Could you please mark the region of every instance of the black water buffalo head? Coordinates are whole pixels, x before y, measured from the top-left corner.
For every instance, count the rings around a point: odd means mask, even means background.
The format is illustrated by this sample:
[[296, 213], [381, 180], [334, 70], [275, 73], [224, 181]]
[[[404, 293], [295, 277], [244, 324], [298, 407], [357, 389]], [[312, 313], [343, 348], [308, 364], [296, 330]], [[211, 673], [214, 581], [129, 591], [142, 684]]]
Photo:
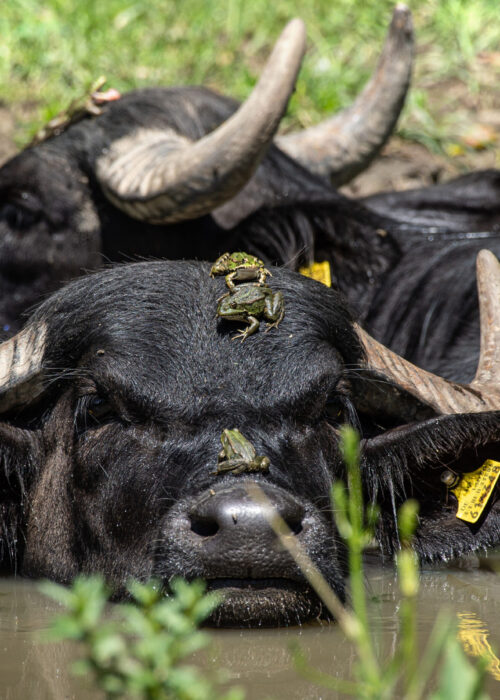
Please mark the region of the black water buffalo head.
[[[277, 202], [332, 198], [333, 190], [322, 176], [330, 175], [339, 183], [363, 168], [376, 154], [390, 134], [403, 103], [411, 71], [412, 49], [411, 15], [405, 7], [397, 7], [376, 74], [353, 107], [311, 130], [280, 136], [276, 146], [271, 145], [293, 88], [305, 47], [305, 32], [300, 20], [291, 21], [279, 39], [252, 94], [243, 105], [201, 87], [145, 88], [108, 102], [101, 92], [94, 94], [91, 112], [77, 111], [79, 120], [47, 130], [44, 139], [22, 152], [0, 168], [0, 329], [9, 334], [19, 329], [21, 312], [80, 272], [98, 268], [104, 261], [128, 261], [134, 256], [213, 259], [228, 249], [247, 249], [282, 263], [294, 254], [284, 242], [290, 237], [273, 231], [274, 224], [238, 227], [253, 213]], [[298, 250], [308, 243], [309, 233], [299, 230]]]
[[[483, 457], [499, 455], [500, 421], [498, 412], [443, 416], [402, 380], [399, 387], [387, 366], [396, 361], [390, 355], [385, 368], [375, 366], [378, 349], [370, 348], [370, 339], [356, 328], [339, 293], [288, 270], [276, 270], [269, 284], [284, 295], [285, 315], [278, 327], [259, 331], [242, 342], [233, 339], [238, 323], [216, 318], [217, 301], [226, 289], [223, 278], [211, 279], [207, 263], [159, 262], [128, 265], [88, 276], [55, 293], [31, 317], [24, 330], [0, 346], [1, 392], [0, 556], [4, 570], [69, 582], [76, 573], [102, 572], [120, 597], [129, 578], [158, 577], [167, 583], [172, 576], [204, 577], [212, 589], [224, 589], [225, 600], [213, 617], [214, 625], [290, 625], [321, 615], [323, 609], [269, 529], [264, 508], [251, 500], [245, 488], [250, 481], [258, 482], [337, 593], [344, 598], [345, 551], [330, 514], [329, 492], [332, 481], [345, 476], [338, 448], [340, 423], [349, 422], [365, 431], [362, 468], [367, 495], [383, 505], [379, 539], [387, 552], [398, 546], [393, 513], [402, 500], [415, 494], [422, 503], [416, 549], [428, 558], [443, 558], [498, 542], [500, 519], [494, 497], [476, 527], [455, 518], [456, 504], [440, 478], [444, 468], [472, 471]], [[270, 466], [255, 473], [221, 472], [217, 466], [222, 431], [237, 428]], [[420, 421], [406, 426], [404, 415], [413, 412]]]

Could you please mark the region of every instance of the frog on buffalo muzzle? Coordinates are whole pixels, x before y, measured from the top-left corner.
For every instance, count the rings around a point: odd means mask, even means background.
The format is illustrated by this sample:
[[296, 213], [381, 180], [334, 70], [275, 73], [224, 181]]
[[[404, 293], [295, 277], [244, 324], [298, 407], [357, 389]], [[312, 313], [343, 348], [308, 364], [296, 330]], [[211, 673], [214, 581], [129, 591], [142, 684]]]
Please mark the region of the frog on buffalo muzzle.
[[219, 453], [217, 471], [212, 473], [216, 475], [226, 472], [230, 472], [236, 475], [246, 472], [267, 472], [269, 469], [270, 461], [268, 457], [257, 455], [253, 446], [242, 434], [238, 429], [225, 429], [221, 436], [221, 441], [223, 448]]

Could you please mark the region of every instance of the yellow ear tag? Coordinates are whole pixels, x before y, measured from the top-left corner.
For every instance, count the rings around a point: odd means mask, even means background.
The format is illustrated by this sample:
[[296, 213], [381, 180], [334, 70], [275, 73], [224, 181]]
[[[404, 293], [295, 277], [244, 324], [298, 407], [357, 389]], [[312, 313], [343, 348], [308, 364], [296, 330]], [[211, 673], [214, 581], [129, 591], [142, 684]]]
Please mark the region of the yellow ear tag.
[[299, 268], [299, 272], [303, 275], [325, 284], [326, 286], [331, 287], [331, 277], [330, 264], [327, 260], [323, 262], [314, 262], [308, 266]]
[[480, 468], [473, 472], [464, 474], [455, 488], [451, 489], [458, 501], [458, 508], [456, 517], [470, 523], [475, 523], [480, 517], [492, 494], [500, 474], [500, 462], [492, 460], [486, 460]]

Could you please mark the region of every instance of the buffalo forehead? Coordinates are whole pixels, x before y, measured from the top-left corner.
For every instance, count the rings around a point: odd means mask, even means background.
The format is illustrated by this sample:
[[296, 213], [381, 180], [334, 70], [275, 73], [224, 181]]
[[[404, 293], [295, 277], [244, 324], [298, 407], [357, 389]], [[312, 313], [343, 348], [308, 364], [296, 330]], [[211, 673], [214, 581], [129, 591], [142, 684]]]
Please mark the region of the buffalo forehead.
[[[95, 344], [84, 362], [89, 363], [96, 378], [102, 377], [108, 386], [118, 389], [122, 395], [128, 393], [128, 388], [133, 387], [136, 396], [142, 396], [148, 403], [152, 400], [173, 407], [182, 406], [191, 401], [196, 401], [200, 411], [220, 397], [227, 403], [258, 405], [262, 408], [285, 404], [289, 405], [321, 390], [338, 379], [342, 366], [335, 348], [324, 341], [309, 337], [306, 332], [289, 333], [286, 324], [282, 323], [283, 328], [254, 336], [243, 343], [231, 340], [238, 323], [227, 324], [229, 332], [219, 333], [217, 320], [212, 319], [203, 327], [200, 320], [196, 316], [174, 323], [163, 323], [158, 319], [155, 329], [143, 330], [140, 323], [133, 329], [130, 325], [125, 331], [115, 325], [105, 330], [103, 342]], [[105, 355], [97, 355], [97, 349], [105, 349]]]
[[184, 342], [178, 338], [171, 338], [159, 330], [154, 347], [129, 341], [127, 348], [109, 338], [106, 344], [106, 355], [91, 359], [92, 371], [98, 382], [126, 396], [132, 388], [137, 399], [143, 399], [145, 403], [160, 403], [171, 408], [184, 406], [190, 402], [195, 402], [199, 413], [221, 399], [225, 405], [233, 404], [236, 410], [244, 405], [271, 409], [307, 400], [313, 401], [318, 395], [326, 393], [340, 376], [341, 366], [334, 352], [317, 344], [304, 343], [302, 348], [283, 340], [278, 352], [274, 343], [267, 347], [265, 341], [246, 353], [235, 352], [224, 343], [212, 345]]
[[[272, 289], [284, 291], [285, 317], [278, 327], [264, 333], [265, 323], [258, 333], [242, 342], [232, 339], [240, 323], [216, 319], [217, 299], [227, 291], [223, 278], [210, 279], [208, 264], [189, 262], [157, 262], [129, 265], [90, 276], [71, 284], [42, 305], [35, 316], [48, 319], [51, 337], [49, 363], [61, 367], [75, 361], [75, 348], [81, 352], [77, 363], [91, 366], [93, 372], [121, 385], [131, 384], [145, 396], [165, 399], [166, 392], [174, 403], [201, 397], [225, 396], [271, 404], [301, 395], [318, 382], [341, 371], [340, 354], [354, 362], [359, 351], [347, 313], [336, 295], [320, 285], [287, 270], [273, 270]], [[97, 349], [105, 349], [105, 355], [96, 355]]]

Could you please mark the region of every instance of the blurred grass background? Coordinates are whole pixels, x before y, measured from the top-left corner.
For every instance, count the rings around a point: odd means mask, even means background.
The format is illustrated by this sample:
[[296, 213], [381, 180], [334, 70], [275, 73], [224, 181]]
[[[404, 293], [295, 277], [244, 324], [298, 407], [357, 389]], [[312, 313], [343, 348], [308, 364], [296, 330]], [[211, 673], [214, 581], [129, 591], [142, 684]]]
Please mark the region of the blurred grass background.
[[[350, 103], [372, 72], [389, 23], [394, 2], [390, 0], [272, 0], [102, 0], [3, 0], [0, 12], [0, 100], [13, 112], [16, 122], [15, 140], [20, 146], [31, 133], [82, 93], [98, 75], [105, 74], [109, 85], [123, 91], [142, 85], [202, 84], [243, 100], [249, 93], [280, 30], [292, 16], [301, 16], [307, 24], [308, 50], [284, 126], [307, 126]], [[424, 143], [428, 148], [453, 155], [453, 148], [463, 148], [461, 137], [477, 110], [500, 111], [500, 21], [498, 0], [410, 0], [417, 38], [416, 72], [399, 131], [403, 137]], [[481, 148], [494, 147], [498, 134], [495, 125], [482, 136]]]

